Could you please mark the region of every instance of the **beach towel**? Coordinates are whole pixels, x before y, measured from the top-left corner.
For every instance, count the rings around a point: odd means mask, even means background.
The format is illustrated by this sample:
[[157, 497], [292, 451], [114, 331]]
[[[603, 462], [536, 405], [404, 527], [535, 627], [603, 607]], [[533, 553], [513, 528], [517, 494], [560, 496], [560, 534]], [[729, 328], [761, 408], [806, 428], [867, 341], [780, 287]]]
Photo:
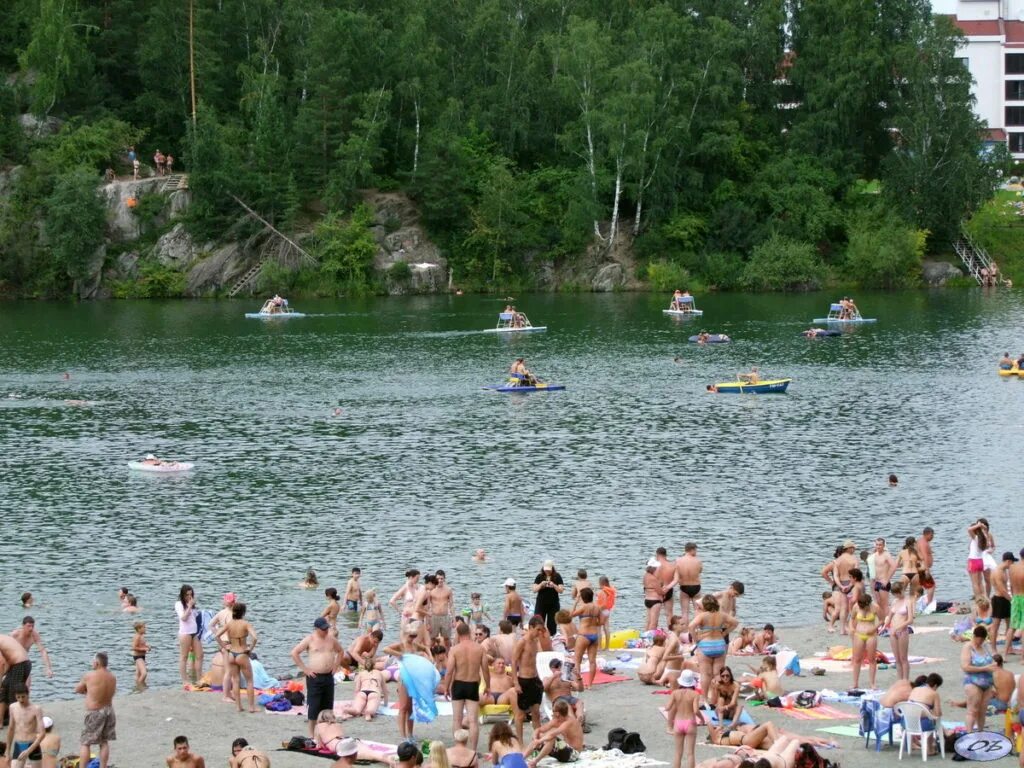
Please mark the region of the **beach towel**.
[[[453, 716], [452, 702], [441, 698], [433, 700], [438, 716], [447, 717]], [[397, 703], [392, 703], [385, 707], [381, 707], [378, 711], [378, 715], [382, 715], [392, 717], [398, 717]]]
[[404, 654], [399, 662], [399, 672], [402, 683], [411, 699], [413, 706], [413, 721], [420, 723], [431, 723], [438, 715], [438, 710], [433, 693], [440, 682], [440, 675], [432, 663], [424, 657], [414, 654]]
[[594, 681], [594, 685], [600, 685], [621, 682], [631, 680], [628, 676], [609, 674], [599, 670], [596, 675]]
[[[717, 715], [713, 710], [703, 709], [701, 711], [705, 719], [712, 725], [719, 725]], [[741, 713], [739, 725], [754, 725], [756, 724], [749, 712], [745, 710]], [[659, 707], [659, 711], [663, 717], [667, 720], [668, 716], [668, 709], [664, 707]], [[734, 724], [732, 719], [725, 721], [724, 726], [730, 726]]]
[[842, 711], [826, 704], [819, 704], [818, 706], [808, 709], [784, 708], [780, 710], [783, 714], [795, 719], [805, 720], [858, 719], [858, 713]]
[[[576, 768], [642, 768], [646, 766], [662, 766], [668, 764], [649, 757], [645, 753], [625, 754], [616, 749], [608, 750], [598, 749], [600, 750], [585, 750], [579, 754], [579, 759], [570, 764]], [[541, 766], [562, 766], [554, 758], [548, 757], [537, 764]]]
[[[357, 761], [366, 761], [373, 760], [384, 762], [397, 753], [397, 745], [357, 739], [359, 750], [356, 757]], [[283, 751], [308, 755], [314, 757], [326, 758], [332, 760], [337, 760], [337, 754], [333, 751], [321, 749], [292, 749], [282, 748], [275, 751]]]

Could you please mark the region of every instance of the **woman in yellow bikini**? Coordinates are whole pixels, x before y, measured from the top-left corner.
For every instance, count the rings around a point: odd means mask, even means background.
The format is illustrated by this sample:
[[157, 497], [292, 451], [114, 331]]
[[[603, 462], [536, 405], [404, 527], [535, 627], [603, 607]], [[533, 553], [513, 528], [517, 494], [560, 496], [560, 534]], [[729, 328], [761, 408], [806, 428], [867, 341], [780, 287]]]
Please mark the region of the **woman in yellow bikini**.
[[867, 659], [869, 671], [869, 684], [871, 689], [875, 688], [877, 668], [876, 652], [877, 648], [877, 634], [879, 623], [878, 610], [869, 595], [863, 594], [858, 598], [857, 608], [851, 615], [850, 624], [852, 640], [853, 689], [858, 688], [862, 663]]

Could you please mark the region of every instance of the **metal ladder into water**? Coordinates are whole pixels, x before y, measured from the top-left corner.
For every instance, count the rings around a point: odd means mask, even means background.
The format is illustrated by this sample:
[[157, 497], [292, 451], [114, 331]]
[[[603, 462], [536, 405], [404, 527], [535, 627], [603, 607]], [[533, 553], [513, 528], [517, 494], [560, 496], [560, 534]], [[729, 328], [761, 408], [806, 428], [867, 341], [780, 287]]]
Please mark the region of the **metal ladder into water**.
[[971, 276], [981, 285], [985, 282], [981, 273], [982, 269], [991, 270], [991, 259], [985, 249], [975, 243], [965, 228], [961, 227], [958, 236], [953, 242], [954, 249]]

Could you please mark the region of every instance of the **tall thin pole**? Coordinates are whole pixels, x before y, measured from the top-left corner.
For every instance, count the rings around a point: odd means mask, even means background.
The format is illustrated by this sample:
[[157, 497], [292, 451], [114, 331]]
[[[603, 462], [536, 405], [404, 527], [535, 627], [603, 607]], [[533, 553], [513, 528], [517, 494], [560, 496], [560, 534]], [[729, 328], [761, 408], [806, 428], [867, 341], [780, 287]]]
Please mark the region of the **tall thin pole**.
[[194, 58], [194, 0], [189, 0], [189, 46], [190, 68], [191, 102], [192, 118], [193, 126], [195, 129], [197, 112], [196, 103], [195, 65]]

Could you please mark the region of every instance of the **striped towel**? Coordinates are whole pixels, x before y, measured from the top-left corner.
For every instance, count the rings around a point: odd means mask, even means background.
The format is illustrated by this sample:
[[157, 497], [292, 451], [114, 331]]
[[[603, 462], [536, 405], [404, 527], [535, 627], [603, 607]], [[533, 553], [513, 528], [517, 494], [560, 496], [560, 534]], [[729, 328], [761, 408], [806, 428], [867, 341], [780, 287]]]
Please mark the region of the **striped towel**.
[[857, 713], [840, 710], [825, 704], [822, 704], [816, 707], [807, 709], [783, 708], [781, 711], [788, 716], [800, 720], [818, 720], [851, 719], [855, 720], [859, 717]]

